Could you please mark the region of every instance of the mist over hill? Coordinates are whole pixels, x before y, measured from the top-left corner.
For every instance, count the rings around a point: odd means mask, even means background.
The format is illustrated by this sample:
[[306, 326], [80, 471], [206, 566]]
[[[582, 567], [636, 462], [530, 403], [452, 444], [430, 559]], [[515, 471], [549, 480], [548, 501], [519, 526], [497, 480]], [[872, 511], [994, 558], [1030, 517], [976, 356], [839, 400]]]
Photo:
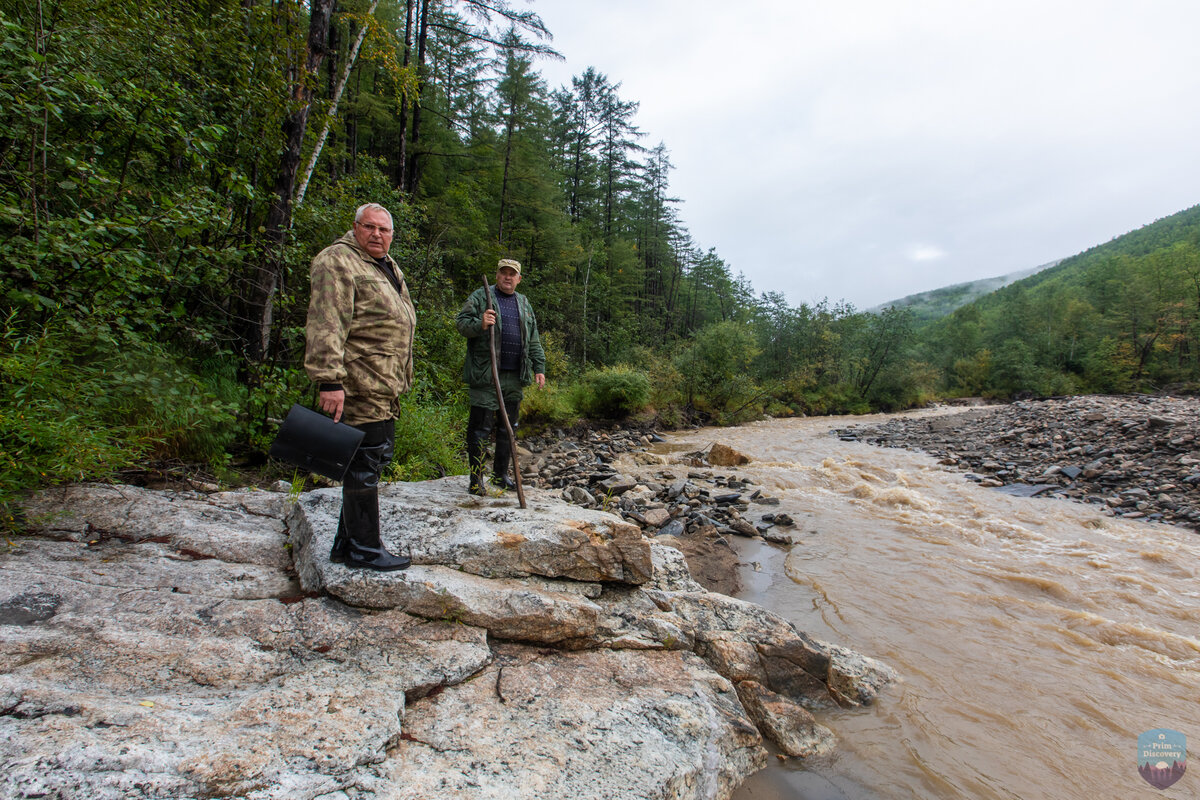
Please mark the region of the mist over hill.
[[[911, 306], [914, 321], [919, 319], [913, 360], [934, 367], [950, 393], [1001, 397], [1170, 391], [1187, 394], [1200, 392], [1200, 209], [1198, 205], [1160, 219], [981, 295], [939, 315], [932, 304]], [[929, 294], [952, 293], [961, 287], [951, 287]]]
[[1035, 267], [995, 277], [966, 282], [928, 291], [913, 294], [866, 309], [867, 313], [878, 313], [887, 308], [910, 309], [915, 322], [922, 323], [943, 317], [985, 295], [1062, 263], [1061, 259]]

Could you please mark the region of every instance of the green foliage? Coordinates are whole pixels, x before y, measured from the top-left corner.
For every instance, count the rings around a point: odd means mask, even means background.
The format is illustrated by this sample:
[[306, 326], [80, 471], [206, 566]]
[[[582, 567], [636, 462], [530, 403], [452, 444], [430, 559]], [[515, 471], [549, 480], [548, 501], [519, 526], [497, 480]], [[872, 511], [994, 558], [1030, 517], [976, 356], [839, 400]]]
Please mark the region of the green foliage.
[[623, 366], [614, 366], [590, 371], [576, 388], [576, 407], [589, 416], [616, 419], [627, 417], [642, 410], [650, 399], [650, 382], [645, 373]]
[[433, 404], [417, 392], [402, 396], [400, 413], [396, 421], [394, 458], [384, 476], [387, 481], [420, 481], [452, 474], [463, 474], [468, 471], [460, 446], [464, 440], [467, 411], [466, 407]]
[[1181, 385], [1200, 377], [1200, 205], [1157, 222], [1088, 251], [976, 301], [920, 331], [920, 348], [924, 359], [939, 366], [948, 376], [943, 386], [955, 393], [1010, 397], [1026, 394], [1046, 396], [1082, 391], [1107, 392], [1147, 391], [1166, 385]]
[[684, 400], [683, 390], [684, 382], [682, 375], [668, 355], [645, 346], [636, 346], [631, 351], [630, 367], [645, 373], [650, 383], [649, 405], [661, 416], [671, 414], [667, 422], [677, 422], [681, 420], [671, 411], [682, 405]]
[[683, 387], [688, 405], [701, 411], [717, 416], [737, 411], [743, 404], [751, 400], [759, 390], [752, 377], [751, 365], [759, 353], [753, 332], [747, 326], [731, 321], [712, 324], [698, 332], [693, 341], [674, 360], [675, 367], [683, 377]]
[[548, 382], [544, 389], [530, 387], [526, 389], [521, 406], [521, 423], [533, 426], [567, 426], [573, 424], [580, 416], [573, 401], [575, 394], [575, 387], [567, 387], [555, 382]]
[[184, 366], [159, 347], [130, 337], [116, 338], [101, 325], [66, 324], [56, 319], [36, 334], [22, 332], [11, 312], [0, 327], [0, 527], [15, 526], [18, 521], [15, 502], [23, 491], [69, 481], [106, 479], [119, 469], [159, 455], [181, 456], [197, 460], [223, 459], [230, 437], [233, 408], [213, 395]]

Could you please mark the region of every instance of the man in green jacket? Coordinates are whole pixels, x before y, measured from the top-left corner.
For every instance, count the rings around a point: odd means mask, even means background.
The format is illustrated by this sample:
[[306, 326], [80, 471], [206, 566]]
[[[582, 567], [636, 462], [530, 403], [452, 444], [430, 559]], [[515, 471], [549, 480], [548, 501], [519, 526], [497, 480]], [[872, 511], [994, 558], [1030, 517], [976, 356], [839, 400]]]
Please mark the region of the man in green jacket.
[[[470, 467], [469, 492], [478, 495], [487, 493], [483, 483], [483, 447], [490, 435], [499, 406], [492, 378], [489, 337], [495, 342], [504, 406], [512, 427], [516, 428], [524, 387], [534, 383], [541, 389], [545, 384], [545, 355], [540, 339], [535, 315], [526, 296], [515, 291], [522, 278], [520, 262], [512, 259], [500, 259], [492, 292], [492, 309], [488, 309], [488, 299], [482, 286], [472, 293], [456, 317], [456, 327], [467, 339], [467, 351], [462, 377], [468, 386], [470, 408], [466, 434], [467, 450]], [[493, 484], [506, 489], [516, 488], [509, 474], [513, 445], [502, 425], [496, 425], [496, 448], [493, 463]]]
[[357, 208], [353, 229], [313, 258], [311, 266], [311, 295], [307, 318], [305, 368], [311, 380], [318, 385], [320, 410], [364, 432], [364, 437], [343, 478], [342, 508], [335, 540], [330, 556], [332, 562], [384, 571], [404, 569], [411, 563], [408, 558], [391, 554], [382, 544], [379, 525], [378, 486], [383, 469], [390, 463], [394, 448], [394, 421], [399, 412], [399, 395], [410, 388], [413, 377], [412, 344], [416, 321], [415, 311], [401, 270], [388, 253], [394, 233], [391, 213], [379, 204], [369, 203]]

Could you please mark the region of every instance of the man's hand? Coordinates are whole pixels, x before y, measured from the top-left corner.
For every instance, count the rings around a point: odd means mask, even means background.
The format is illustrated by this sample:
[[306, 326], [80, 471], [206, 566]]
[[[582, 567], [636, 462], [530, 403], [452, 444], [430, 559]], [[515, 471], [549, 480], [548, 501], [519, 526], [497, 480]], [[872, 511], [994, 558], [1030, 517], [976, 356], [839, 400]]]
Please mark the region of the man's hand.
[[534, 376], [535, 378], [535, 382], [539, 389], [544, 389], [546, 380], [544, 373], [538, 373]]
[[334, 391], [319, 391], [319, 404], [322, 411], [332, 416], [335, 423], [340, 421], [343, 411], [345, 399], [345, 394], [344, 390], [338, 390]]
[[486, 331], [493, 325], [495, 324], [496, 318], [496, 311], [492, 309], [488, 309], [483, 312], [482, 321], [482, 330]]

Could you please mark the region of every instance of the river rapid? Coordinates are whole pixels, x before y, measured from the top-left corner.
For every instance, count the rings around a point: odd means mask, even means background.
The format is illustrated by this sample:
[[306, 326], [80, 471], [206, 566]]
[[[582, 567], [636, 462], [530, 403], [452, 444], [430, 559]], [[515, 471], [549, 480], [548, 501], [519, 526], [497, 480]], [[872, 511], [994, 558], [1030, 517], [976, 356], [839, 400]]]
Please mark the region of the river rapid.
[[789, 551], [749, 539], [738, 542], [746, 598], [785, 616], [805, 632], [886, 661], [903, 675], [872, 707], [818, 712], [818, 720], [836, 732], [840, 749], [827, 760], [778, 762], [754, 776], [734, 795], [734, 800], [867, 800], [887, 798], [1096, 800], [1133, 797], [1200, 798], [1200, 765], [1167, 790], [1155, 790], [1137, 773], [1137, 735], [1155, 727], [1178, 730], [1200, 749], [1200, 535], [1184, 529], [1108, 518], [1091, 507], [1066, 501], [1015, 497], [979, 487], [922, 454], [837, 440], [830, 429], [885, 420], [886, 416], [773, 420], [730, 429], [706, 429], [671, 436], [671, 449], [724, 442], [754, 459], [750, 465], [726, 472], [750, 479], [781, 499], [779, 508], [753, 507], [792, 514], [796, 543]]

